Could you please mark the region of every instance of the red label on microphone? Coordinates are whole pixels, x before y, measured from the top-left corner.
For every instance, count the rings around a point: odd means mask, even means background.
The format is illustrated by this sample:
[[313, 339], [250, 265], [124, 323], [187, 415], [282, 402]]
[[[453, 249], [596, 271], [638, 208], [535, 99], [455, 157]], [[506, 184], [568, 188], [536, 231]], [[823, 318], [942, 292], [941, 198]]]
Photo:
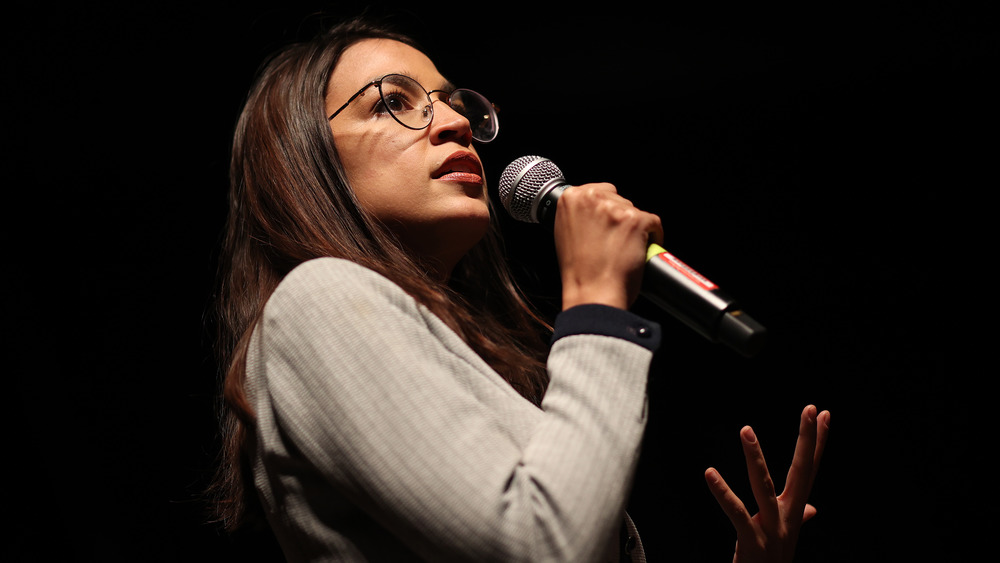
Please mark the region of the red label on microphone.
[[669, 264], [676, 270], [701, 287], [707, 290], [714, 290], [719, 288], [715, 284], [706, 278], [674, 256], [667, 251], [664, 251], [656, 255]]

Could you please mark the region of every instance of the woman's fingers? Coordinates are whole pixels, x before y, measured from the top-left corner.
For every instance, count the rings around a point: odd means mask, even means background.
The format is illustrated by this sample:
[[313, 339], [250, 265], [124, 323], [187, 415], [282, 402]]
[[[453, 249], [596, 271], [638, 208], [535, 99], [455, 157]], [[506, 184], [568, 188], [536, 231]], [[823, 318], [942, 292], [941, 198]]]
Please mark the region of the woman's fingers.
[[710, 490], [720, 506], [729, 519], [736, 530], [739, 538], [748, 533], [752, 533], [752, 519], [744, 504], [728, 485], [717, 470], [713, 468], [708, 468], [705, 473], [705, 478]]
[[760, 444], [752, 428], [746, 425], [740, 433], [753, 494], [758, 505], [758, 514], [751, 516], [743, 503], [732, 491], [715, 469], [709, 467], [704, 476], [714, 496], [737, 530], [737, 549], [733, 561], [787, 561], [793, 555], [800, 525], [816, 515], [816, 508], [806, 503], [827, 438], [830, 416], [828, 411], [818, 412], [811, 404], [803, 410], [800, 420], [799, 435], [784, 491], [776, 498], [774, 488]]
[[588, 184], [567, 188], [560, 197], [555, 223], [555, 237], [563, 289], [563, 309], [585, 303], [599, 303], [621, 308], [629, 307], [638, 296], [649, 239], [662, 240], [662, 227], [658, 216], [637, 209], [629, 200], [620, 196], [612, 184]]
[[657, 215], [649, 213], [646, 213], [647, 217], [647, 223], [645, 230], [648, 234], [648, 242], [662, 245], [664, 241], [664, 235], [661, 218]]
[[805, 506], [802, 517], [802, 521], [803, 523], [809, 520], [817, 514], [817, 509], [812, 505], [807, 503]]
[[662, 226], [659, 216], [637, 209], [631, 201], [621, 196], [614, 185], [605, 183], [597, 183], [569, 187], [560, 197], [560, 217], [569, 214], [584, 217], [584, 228], [590, 230], [598, 227], [600, 223], [631, 226], [636, 225], [636, 230], [649, 233], [656, 243], [662, 241]]
[[779, 509], [774, 484], [768, 470], [760, 444], [751, 427], [745, 426], [740, 433], [747, 465], [749, 477], [753, 494], [758, 506], [759, 513], [763, 526], [768, 529], [776, 524], [779, 519]]
[[831, 414], [829, 411], [821, 411], [817, 417], [817, 438], [813, 460], [812, 473], [810, 477], [809, 488], [811, 490], [817, 473], [819, 468], [820, 462], [827, 440], [830, 426]]
[[817, 410], [815, 406], [809, 405], [803, 409], [800, 419], [799, 433], [791, 465], [788, 472], [784, 489], [782, 496], [790, 505], [789, 515], [797, 515], [801, 514], [810, 491], [815, 473], [817, 446]]

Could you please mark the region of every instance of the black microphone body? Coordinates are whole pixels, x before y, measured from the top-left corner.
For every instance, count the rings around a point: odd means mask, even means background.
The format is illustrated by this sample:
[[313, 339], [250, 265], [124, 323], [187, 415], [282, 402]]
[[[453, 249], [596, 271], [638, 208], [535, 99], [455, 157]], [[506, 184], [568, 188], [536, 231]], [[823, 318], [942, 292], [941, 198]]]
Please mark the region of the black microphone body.
[[[766, 329], [741, 310], [736, 301], [719, 289], [716, 285], [658, 245], [653, 244], [648, 248], [641, 295], [711, 341], [725, 344], [744, 356], [751, 357], [758, 353], [766, 340]], [[513, 218], [522, 221], [553, 225], [559, 197], [568, 186], [561, 172], [550, 160], [536, 156], [526, 156], [513, 161], [502, 174], [499, 186], [500, 200]]]

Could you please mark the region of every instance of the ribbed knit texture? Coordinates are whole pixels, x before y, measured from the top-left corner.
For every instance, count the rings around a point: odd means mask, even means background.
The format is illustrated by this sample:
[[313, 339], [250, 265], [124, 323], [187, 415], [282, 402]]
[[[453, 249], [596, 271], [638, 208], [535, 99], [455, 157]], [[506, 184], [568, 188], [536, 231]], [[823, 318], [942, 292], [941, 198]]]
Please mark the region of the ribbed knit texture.
[[616, 560], [618, 535], [645, 425], [646, 381], [652, 352], [644, 346], [610, 336], [566, 332], [553, 344], [548, 361], [551, 381], [540, 410], [520, 396], [439, 319], [384, 277], [348, 261], [326, 258], [309, 261], [291, 272], [272, 295], [252, 339], [248, 362], [248, 392], [257, 414], [254, 478], [275, 532], [289, 561], [595, 561]]

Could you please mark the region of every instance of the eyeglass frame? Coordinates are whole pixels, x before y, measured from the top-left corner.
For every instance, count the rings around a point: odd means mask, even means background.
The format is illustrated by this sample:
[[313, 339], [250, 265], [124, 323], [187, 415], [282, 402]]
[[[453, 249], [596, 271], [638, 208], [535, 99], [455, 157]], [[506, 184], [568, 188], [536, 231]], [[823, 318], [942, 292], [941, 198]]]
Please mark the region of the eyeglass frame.
[[[446, 94], [447, 98], [443, 101], [454, 110], [451, 104], [451, 97], [458, 92], [468, 92], [477, 96], [486, 102], [491, 110], [495, 121], [499, 109], [484, 96], [470, 89], [462, 88], [457, 88], [450, 91], [439, 89], [428, 91], [415, 79], [407, 75], [396, 73], [389, 73], [366, 84], [354, 94], [339, 108], [328, 117], [329, 122], [350, 105], [356, 99], [370, 87], [375, 86], [378, 90], [381, 102], [386, 106], [386, 110], [395, 121], [405, 128], [413, 130], [424, 130], [433, 122], [434, 112], [433, 100], [430, 94], [439, 93]], [[428, 99], [432, 117], [421, 127], [413, 127], [402, 122], [389, 107], [388, 103], [385, 99], [381, 87], [382, 82], [389, 76], [398, 76], [412, 81], [424, 91]], [[473, 138], [481, 143], [488, 143], [496, 139], [499, 131], [498, 122], [492, 138], [485, 140]], [[465, 114], [459, 114], [468, 119]]]

